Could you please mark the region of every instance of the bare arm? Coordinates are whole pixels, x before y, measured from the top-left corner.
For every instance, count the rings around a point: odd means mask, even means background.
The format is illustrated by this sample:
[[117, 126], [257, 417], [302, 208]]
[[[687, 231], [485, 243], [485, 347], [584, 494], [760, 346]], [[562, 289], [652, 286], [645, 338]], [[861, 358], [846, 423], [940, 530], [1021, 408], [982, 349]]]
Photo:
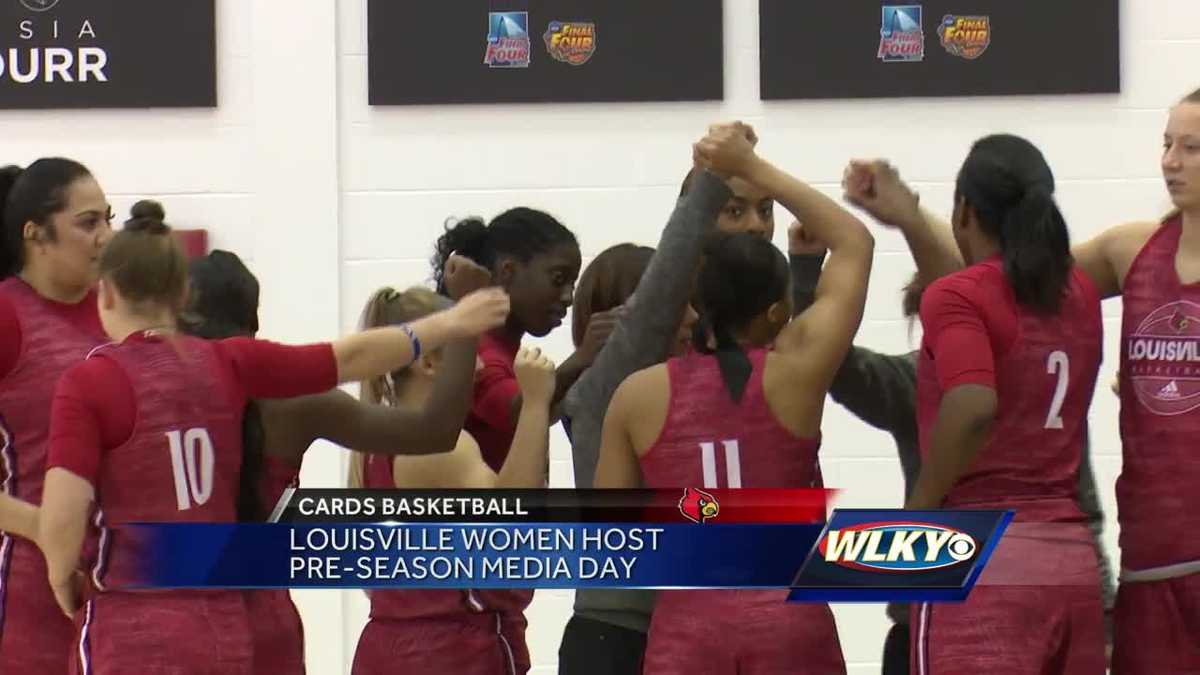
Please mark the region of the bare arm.
[[859, 220], [825, 195], [764, 161], [756, 159], [743, 177], [773, 195], [804, 224], [805, 231], [814, 239], [827, 245], [830, 253], [814, 293], [814, 301], [807, 311], [789, 324], [776, 340], [776, 351], [782, 356], [803, 354], [806, 367], [815, 368], [822, 382], [830, 382], [846, 353], [862, 319], [874, 246], [873, 237]]
[[0, 492], [0, 531], [19, 536], [31, 541], [36, 541], [38, 534], [38, 528], [39, 508], [28, 502]]
[[1151, 221], [1128, 223], [1112, 227], [1095, 237], [1072, 248], [1072, 254], [1076, 263], [1093, 281], [1102, 299], [1120, 295], [1124, 279], [1133, 261], [1149, 239], [1160, 227], [1162, 223]]
[[988, 439], [997, 408], [996, 394], [992, 388], [980, 385], [965, 384], [945, 392], [931, 436], [931, 447], [923, 463], [916, 486], [906, 505], [907, 509], [922, 510], [940, 508], [945, 497], [956, 482], [967, 470]]
[[851, 160], [842, 179], [846, 200], [869, 213], [882, 224], [899, 229], [905, 238], [916, 263], [921, 280], [926, 285], [963, 267], [963, 261], [948, 222], [919, 205], [919, 195], [902, 181], [897, 170], [884, 160]]
[[[509, 300], [503, 290], [490, 288], [468, 295], [451, 309], [441, 311], [411, 323], [408, 327], [421, 343], [422, 350], [431, 351], [455, 339], [475, 337], [484, 332], [503, 324], [509, 312]], [[335, 341], [333, 347], [338, 369], [338, 381], [342, 383], [365, 380], [407, 366], [414, 358], [413, 342], [402, 327], [392, 326], [367, 330]]]
[[510, 451], [499, 473], [494, 472], [483, 460], [478, 445], [468, 433], [460, 434], [455, 449], [449, 453], [419, 457], [396, 457], [392, 464], [397, 486], [456, 488], [538, 488], [546, 485], [550, 404], [554, 383], [554, 364], [537, 349], [521, 348], [514, 362], [514, 368], [526, 402], [522, 407]]
[[266, 427], [268, 452], [298, 465], [306, 449], [318, 438], [366, 453], [418, 455], [448, 452], [455, 448], [470, 405], [477, 345], [476, 338], [453, 340], [446, 348], [431, 394], [423, 406], [415, 408], [394, 407], [364, 403], [340, 390], [292, 399], [260, 402]]
[[60, 606], [68, 616], [72, 616], [81, 604], [75, 574], [84, 541], [89, 511], [94, 498], [94, 489], [90, 483], [63, 468], [53, 467], [46, 473], [38, 535], [38, 542], [46, 560], [48, 581]]

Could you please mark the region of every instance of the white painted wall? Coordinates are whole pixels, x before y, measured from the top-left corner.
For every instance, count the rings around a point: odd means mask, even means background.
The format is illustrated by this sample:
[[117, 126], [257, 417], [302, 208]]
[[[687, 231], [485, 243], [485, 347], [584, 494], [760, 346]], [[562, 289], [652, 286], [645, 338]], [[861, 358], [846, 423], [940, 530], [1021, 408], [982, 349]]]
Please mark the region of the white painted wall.
[[[351, 328], [370, 292], [380, 284], [417, 284], [426, 279], [433, 240], [448, 215], [494, 215], [510, 205], [525, 204], [553, 211], [579, 235], [586, 258], [621, 240], [654, 244], [690, 159], [689, 146], [713, 120], [740, 118], [758, 127], [762, 154], [835, 195], [843, 166], [851, 156], [887, 156], [919, 187], [924, 203], [948, 211], [953, 174], [973, 139], [1000, 130], [1024, 134], [1043, 147], [1059, 179], [1059, 199], [1077, 240], [1124, 219], [1155, 217], [1169, 206], [1159, 178], [1158, 159], [1165, 110], [1173, 100], [1200, 85], [1193, 65], [1200, 62], [1200, 4], [1192, 0], [1123, 1], [1123, 92], [1120, 96], [769, 103], [758, 101], [758, 4], [750, 0], [726, 0], [726, 102], [699, 104], [426, 107], [371, 109], [367, 104], [365, 0], [218, 0], [219, 109], [0, 112], [0, 161], [26, 163], [42, 154], [78, 157], [95, 171], [120, 213], [144, 195], [161, 198], [176, 226], [208, 227], [213, 245], [239, 251], [263, 281], [263, 335], [289, 341], [328, 338]], [[826, 416], [823, 462], [827, 483], [843, 489], [839, 505], [894, 506], [901, 502], [900, 474], [890, 440], [831, 405]], [[347, 672], [367, 607], [361, 592], [297, 592], [306, 623], [310, 673]], [[915, 344], [898, 312], [899, 288], [913, 268], [900, 237], [877, 230], [877, 259], [861, 345], [900, 352]], [[835, 607], [851, 674], [876, 673], [886, 623], [880, 606]], [[1113, 483], [1120, 467], [1115, 398], [1104, 387], [1097, 394], [1093, 414], [1096, 470], [1111, 520], [1105, 540], [1115, 554]], [[571, 606], [570, 592], [540, 592], [529, 614], [535, 673], [554, 673], [558, 641]], [[303, 481], [312, 487], [342, 484], [341, 453], [321, 447], [306, 460]], [[572, 485], [568, 445], [555, 433], [551, 484]], [[1119, 302], [1106, 304], [1109, 331], [1102, 385], [1115, 371]], [[569, 354], [569, 333], [564, 329], [543, 341], [559, 359]], [[788, 216], [778, 214], [780, 246]], [[1065, 35], [1063, 48], [1086, 49]]]

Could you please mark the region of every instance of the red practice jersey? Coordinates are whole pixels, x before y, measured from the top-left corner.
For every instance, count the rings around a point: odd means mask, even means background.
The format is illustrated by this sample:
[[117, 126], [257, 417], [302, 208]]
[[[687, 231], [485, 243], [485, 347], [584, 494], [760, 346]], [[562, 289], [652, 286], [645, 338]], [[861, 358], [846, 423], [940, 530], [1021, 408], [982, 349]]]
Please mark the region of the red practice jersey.
[[967, 472], [953, 485], [944, 502], [945, 507], [1016, 509], [1016, 521], [1083, 522], [1077, 499], [1077, 479], [1087, 432], [1087, 416], [1102, 355], [1102, 328], [1099, 297], [1093, 283], [1077, 268], [1073, 270], [1058, 314], [1043, 316], [1018, 305], [1004, 272], [1002, 261], [997, 256], [939, 280], [925, 291], [921, 311], [924, 334], [918, 371], [918, 413], [922, 452], [927, 453], [944, 392], [967, 383], [994, 388], [998, 405], [990, 436]]

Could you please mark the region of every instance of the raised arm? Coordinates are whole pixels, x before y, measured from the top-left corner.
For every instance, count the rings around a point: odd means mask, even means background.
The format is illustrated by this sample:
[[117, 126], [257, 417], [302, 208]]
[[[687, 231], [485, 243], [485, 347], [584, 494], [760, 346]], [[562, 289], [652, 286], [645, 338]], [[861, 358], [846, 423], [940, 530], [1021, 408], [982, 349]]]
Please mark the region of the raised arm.
[[[573, 450], [575, 454], [576, 484], [581, 487], [592, 486], [604, 413], [618, 386], [631, 374], [667, 358], [671, 344], [691, 295], [693, 277], [700, 262], [705, 237], [714, 230], [717, 216], [731, 193], [724, 180], [711, 172], [700, 170], [687, 193], [678, 201], [663, 231], [657, 248], [633, 295], [626, 303], [615, 329], [589, 369], [580, 378], [568, 395], [566, 409], [572, 418]], [[714, 145], [714, 152], [729, 152], [753, 147], [744, 130], [731, 125], [716, 128], [702, 141]]]
[[337, 375], [339, 383], [365, 380], [408, 365], [415, 357], [417, 344], [423, 350], [433, 350], [452, 340], [477, 336], [504, 323], [509, 312], [509, 299], [503, 289], [489, 288], [470, 294], [451, 308], [425, 317], [405, 326], [393, 326], [371, 329], [339, 339], [332, 344], [337, 364]]
[[921, 282], [926, 285], [963, 267], [963, 261], [948, 222], [920, 206], [918, 194], [901, 179], [897, 170], [885, 160], [852, 160], [846, 169], [843, 178], [844, 199], [867, 212], [883, 225], [899, 229], [905, 238], [916, 263]]
[[555, 365], [535, 348], [521, 348], [514, 362], [514, 369], [523, 394], [523, 403], [510, 451], [500, 472], [493, 471], [482, 458], [478, 444], [468, 433], [461, 433], [453, 450], [449, 453], [421, 456], [398, 456], [393, 459], [394, 483], [401, 488], [463, 488], [482, 489], [505, 488], [540, 488], [545, 486], [548, 466], [548, 436], [550, 405], [554, 389]]
[[744, 165], [729, 167], [730, 171], [772, 195], [798, 219], [812, 238], [827, 245], [830, 252], [814, 294], [814, 300], [809, 309], [790, 323], [778, 337], [775, 344], [776, 352], [782, 356], [802, 355], [804, 370], [817, 374], [818, 382], [830, 382], [847, 351], [862, 318], [875, 241], [867, 229], [857, 218], [820, 192], [756, 156]]

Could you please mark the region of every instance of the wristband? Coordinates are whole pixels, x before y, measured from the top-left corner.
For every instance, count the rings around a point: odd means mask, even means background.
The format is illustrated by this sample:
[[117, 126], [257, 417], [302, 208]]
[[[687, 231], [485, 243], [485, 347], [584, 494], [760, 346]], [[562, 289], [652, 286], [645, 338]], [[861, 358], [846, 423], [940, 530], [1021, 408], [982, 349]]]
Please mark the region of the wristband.
[[418, 360], [421, 354], [421, 344], [419, 339], [411, 328], [411, 327], [406, 324], [400, 324], [398, 327], [407, 335], [410, 340], [413, 353], [413, 357], [408, 365], [410, 366]]

